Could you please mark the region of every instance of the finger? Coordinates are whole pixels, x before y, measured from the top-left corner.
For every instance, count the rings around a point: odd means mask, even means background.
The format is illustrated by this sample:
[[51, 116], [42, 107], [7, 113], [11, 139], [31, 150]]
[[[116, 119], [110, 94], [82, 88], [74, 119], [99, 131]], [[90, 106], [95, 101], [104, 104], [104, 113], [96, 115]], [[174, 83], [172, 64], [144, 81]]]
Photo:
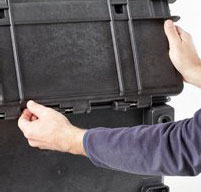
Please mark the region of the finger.
[[29, 146], [36, 148], [36, 147], [42, 149], [46, 149], [45, 144], [40, 142], [41, 141], [37, 141], [35, 140], [29, 139], [28, 142]]
[[21, 116], [18, 121], [18, 126], [21, 130], [22, 131], [24, 132], [25, 128], [26, 130], [28, 126], [29, 127], [31, 124], [30, 120], [27, 115], [26, 112], [23, 112]]
[[21, 116], [18, 121], [18, 126], [23, 133], [25, 137], [31, 139], [29, 138], [33, 138], [39, 135], [40, 132], [39, 131], [37, 128], [38, 128], [38, 125], [31, 121], [31, 119], [27, 119], [26, 114], [27, 116], [26, 112], [28, 111], [25, 111]]
[[28, 142], [29, 146], [33, 147], [36, 148], [34, 147], [38, 147], [42, 144], [40, 142], [33, 140], [29, 139]]
[[32, 115], [31, 117], [31, 121], [34, 121], [38, 119], [35, 115]]
[[38, 117], [43, 116], [44, 113], [47, 109], [48, 108], [44, 106], [37, 103], [33, 101], [29, 101], [27, 104], [27, 107], [31, 113], [33, 113], [36, 117], [40, 118]]
[[[42, 138], [41, 134], [40, 125], [39, 127], [39, 122], [35, 121], [37, 120], [32, 121], [27, 119], [26, 117], [25, 119], [25, 114], [23, 113], [19, 119], [18, 121], [18, 125], [20, 129], [23, 133], [26, 138], [29, 139], [40, 139]], [[30, 118], [35, 119], [37, 118], [34, 116]]]
[[22, 114], [23, 114], [24, 118], [25, 118], [30, 121], [32, 114], [28, 109], [25, 109]]
[[171, 48], [172, 45], [173, 46], [177, 45], [181, 43], [181, 39], [173, 22], [174, 21], [168, 20], [166, 22], [165, 20], [165, 24], [164, 26], [165, 32], [169, 42]]
[[191, 39], [191, 35], [180, 27], [178, 26], [176, 26], [176, 28], [179, 34], [181, 39], [185, 41]]
[[44, 146], [40, 146], [39, 149], [43, 150], [47, 150], [48, 148]]

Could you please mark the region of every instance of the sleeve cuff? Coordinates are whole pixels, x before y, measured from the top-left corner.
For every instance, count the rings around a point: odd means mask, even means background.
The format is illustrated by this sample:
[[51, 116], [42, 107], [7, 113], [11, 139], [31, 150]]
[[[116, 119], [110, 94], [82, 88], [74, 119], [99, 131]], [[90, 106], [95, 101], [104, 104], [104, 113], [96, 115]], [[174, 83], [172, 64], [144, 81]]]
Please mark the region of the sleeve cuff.
[[89, 159], [89, 154], [87, 144], [88, 139], [89, 135], [89, 130], [87, 130], [83, 138], [83, 144], [86, 154], [86, 155]]

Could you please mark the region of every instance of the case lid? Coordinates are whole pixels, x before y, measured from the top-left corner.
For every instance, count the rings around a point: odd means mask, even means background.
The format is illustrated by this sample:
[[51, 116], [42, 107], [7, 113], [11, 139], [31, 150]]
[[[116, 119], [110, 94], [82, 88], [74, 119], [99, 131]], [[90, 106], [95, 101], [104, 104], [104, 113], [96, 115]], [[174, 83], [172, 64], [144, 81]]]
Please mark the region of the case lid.
[[182, 78], [172, 65], [168, 55], [168, 42], [164, 32], [163, 25], [165, 19], [179, 20], [179, 17], [170, 15], [169, 9], [167, 1], [141, 0], [132, 0], [122, 1], [118, 0], [82, 1], [63, 1], [45, 0], [35, 1], [13, 0], [8, 2], [9, 9], [2, 9], [5, 13], [5, 18], [0, 19], [0, 59], [2, 75], [0, 92], [2, 104], [0, 108], [0, 113], [7, 118], [16, 117], [15, 113], [19, 113], [19, 109], [25, 106], [26, 101], [32, 99], [66, 113], [70, 112], [79, 113], [84, 113], [89, 112], [94, 108], [101, 108], [112, 107], [116, 110], [126, 110], [133, 107], [147, 107], [156, 101], [165, 102], [167, 96], [174, 95], [180, 93], [183, 87]]

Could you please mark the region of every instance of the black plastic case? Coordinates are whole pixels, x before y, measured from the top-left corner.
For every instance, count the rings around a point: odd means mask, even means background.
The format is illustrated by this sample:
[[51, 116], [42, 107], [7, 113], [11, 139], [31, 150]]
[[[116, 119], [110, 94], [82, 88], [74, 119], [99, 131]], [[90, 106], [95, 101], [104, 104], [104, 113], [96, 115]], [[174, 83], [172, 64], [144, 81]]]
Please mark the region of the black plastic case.
[[54, 0], [0, 0], [0, 106], [0, 118], [5, 119], [14, 119], [18, 117], [27, 100], [31, 99], [54, 108], [64, 113], [88, 113], [95, 108], [103, 108], [111, 106], [116, 110], [127, 110], [133, 107], [141, 108], [151, 106], [155, 100], [163, 100], [168, 96], [175, 95], [181, 92], [183, 87], [182, 79], [171, 63], [168, 54], [168, 44], [163, 27], [164, 20], [171, 19], [177, 21], [179, 17], [171, 17], [167, 0]]
[[[27, 141], [17, 127], [17, 121], [15, 120], [10, 121], [0, 120], [0, 191], [3, 192], [169, 192], [169, 188], [163, 184], [163, 178], [159, 176], [147, 176], [130, 174], [107, 169], [97, 168], [92, 164], [88, 158], [79, 156], [74, 156], [69, 154], [40, 150], [29, 147]], [[132, 109], [126, 112], [120, 111], [115, 111], [111, 109], [102, 109], [94, 110], [89, 114], [68, 114], [69, 120], [76, 126], [85, 128], [106, 127], [126, 127], [144, 124], [152, 124], [159, 123], [161, 120], [167, 122], [167, 116], [172, 122], [174, 119], [174, 109], [166, 105], [161, 105], [145, 109]]]

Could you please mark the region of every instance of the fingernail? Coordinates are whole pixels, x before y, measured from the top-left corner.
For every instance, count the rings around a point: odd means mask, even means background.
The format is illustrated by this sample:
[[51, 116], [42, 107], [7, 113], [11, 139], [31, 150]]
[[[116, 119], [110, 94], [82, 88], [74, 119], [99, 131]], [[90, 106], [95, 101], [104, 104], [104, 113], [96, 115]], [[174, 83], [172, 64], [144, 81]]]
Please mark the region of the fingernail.
[[167, 20], [165, 23], [167, 27], [174, 27], [174, 24], [172, 20]]

